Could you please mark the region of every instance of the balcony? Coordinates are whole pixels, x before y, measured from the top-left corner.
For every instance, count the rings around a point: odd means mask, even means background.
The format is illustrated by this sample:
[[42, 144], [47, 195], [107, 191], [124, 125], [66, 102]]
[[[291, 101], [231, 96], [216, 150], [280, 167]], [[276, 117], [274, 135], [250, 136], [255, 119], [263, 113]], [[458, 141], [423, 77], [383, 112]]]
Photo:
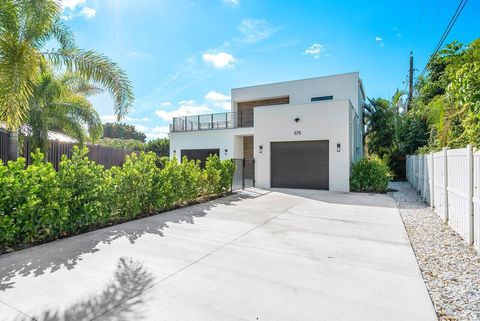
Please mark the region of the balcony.
[[237, 128], [242, 128], [253, 127], [253, 109], [248, 111], [238, 112], [232, 112], [196, 115], [173, 118], [173, 124], [170, 125], [170, 132], [183, 132], [196, 131], [213, 130]]

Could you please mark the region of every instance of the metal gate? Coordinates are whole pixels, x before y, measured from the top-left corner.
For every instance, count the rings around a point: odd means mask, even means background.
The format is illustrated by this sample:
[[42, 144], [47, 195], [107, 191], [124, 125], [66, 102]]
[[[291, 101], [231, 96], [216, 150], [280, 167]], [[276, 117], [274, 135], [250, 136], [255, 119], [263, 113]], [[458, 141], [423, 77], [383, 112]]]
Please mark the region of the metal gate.
[[232, 190], [237, 190], [255, 186], [255, 172], [254, 174], [255, 160], [248, 158], [246, 159], [233, 159], [236, 166], [236, 169], [234, 174]]

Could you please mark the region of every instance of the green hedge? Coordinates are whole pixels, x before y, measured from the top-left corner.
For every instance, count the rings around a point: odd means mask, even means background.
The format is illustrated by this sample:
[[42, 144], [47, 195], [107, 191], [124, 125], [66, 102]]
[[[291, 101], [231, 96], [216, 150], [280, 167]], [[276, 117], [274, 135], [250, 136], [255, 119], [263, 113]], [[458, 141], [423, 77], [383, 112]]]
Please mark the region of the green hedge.
[[391, 177], [388, 166], [383, 162], [376, 158], [363, 158], [352, 165], [351, 175], [350, 180], [351, 190], [355, 192], [363, 192], [386, 193], [388, 189], [388, 184]]
[[154, 152], [134, 154], [128, 157], [122, 167], [113, 167], [108, 170], [87, 158], [88, 148], [80, 149], [75, 146], [71, 160], [63, 157], [57, 173], [51, 164], [44, 162], [44, 155], [38, 152], [33, 155], [33, 163], [27, 167], [23, 158], [10, 162], [5, 166], [0, 163], [0, 249], [42, 242], [73, 234], [112, 223], [125, 221], [150, 214], [168, 210], [176, 206], [187, 204], [201, 197], [217, 195], [230, 191], [235, 167], [232, 161], [222, 161], [216, 156], [210, 156], [207, 160], [205, 169], [201, 169], [198, 162], [183, 160], [182, 163], [165, 158], [159, 159]]

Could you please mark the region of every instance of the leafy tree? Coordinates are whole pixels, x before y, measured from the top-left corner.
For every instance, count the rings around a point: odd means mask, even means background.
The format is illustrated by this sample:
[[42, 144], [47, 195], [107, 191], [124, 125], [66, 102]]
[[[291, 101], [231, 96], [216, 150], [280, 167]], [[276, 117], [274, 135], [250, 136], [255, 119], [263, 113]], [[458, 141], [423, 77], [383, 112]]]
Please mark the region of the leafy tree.
[[[59, 3], [54, 0], [1, 0], [0, 5], [0, 119], [11, 131], [16, 132], [21, 124], [25, 122], [28, 116], [34, 91], [43, 71], [47, 65], [73, 72], [86, 79], [90, 80], [109, 91], [114, 99], [114, 111], [119, 120], [126, 115], [134, 99], [132, 87], [124, 71], [105, 56], [94, 51], [86, 51], [76, 47], [73, 35], [60, 18], [62, 10]], [[46, 49], [46, 43], [52, 40], [56, 41], [59, 46], [52, 49]]]
[[137, 140], [144, 143], [146, 139], [146, 135], [136, 129], [134, 125], [132, 125], [121, 123], [105, 123], [104, 126], [103, 138], [111, 138], [126, 139], [130, 139]]
[[106, 147], [111, 147], [121, 149], [127, 149], [137, 151], [141, 151], [145, 150], [145, 144], [140, 141], [132, 139], [107, 138], [101, 138], [98, 142], [97, 144]]
[[145, 146], [145, 150], [148, 151], [154, 152], [158, 156], [162, 157], [163, 156], [169, 156], [170, 143], [168, 138], [157, 138], [159, 139], [154, 139], [147, 142]]
[[430, 149], [439, 149], [445, 146], [454, 147], [462, 147], [470, 143], [479, 146], [480, 140], [480, 39], [477, 39], [467, 46], [454, 42], [449, 44], [436, 55], [428, 66], [428, 72], [426, 77], [419, 79], [417, 87], [418, 95], [414, 105], [418, 112], [425, 118], [429, 125], [431, 137], [430, 144]]

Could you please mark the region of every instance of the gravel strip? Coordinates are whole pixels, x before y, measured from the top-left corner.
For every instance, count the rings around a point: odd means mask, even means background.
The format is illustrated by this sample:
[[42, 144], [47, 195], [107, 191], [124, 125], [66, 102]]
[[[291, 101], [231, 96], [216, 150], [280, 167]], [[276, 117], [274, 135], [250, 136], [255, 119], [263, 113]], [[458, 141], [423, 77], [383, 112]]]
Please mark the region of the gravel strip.
[[398, 205], [406, 229], [424, 279], [439, 318], [443, 321], [462, 320], [480, 320], [480, 254], [472, 247], [467, 245], [460, 236], [447, 225], [443, 223], [440, 217], [429, 208], [410, 186], [408, 182], [392, 182], [390, 188], [397, 190], [392, 193]]

